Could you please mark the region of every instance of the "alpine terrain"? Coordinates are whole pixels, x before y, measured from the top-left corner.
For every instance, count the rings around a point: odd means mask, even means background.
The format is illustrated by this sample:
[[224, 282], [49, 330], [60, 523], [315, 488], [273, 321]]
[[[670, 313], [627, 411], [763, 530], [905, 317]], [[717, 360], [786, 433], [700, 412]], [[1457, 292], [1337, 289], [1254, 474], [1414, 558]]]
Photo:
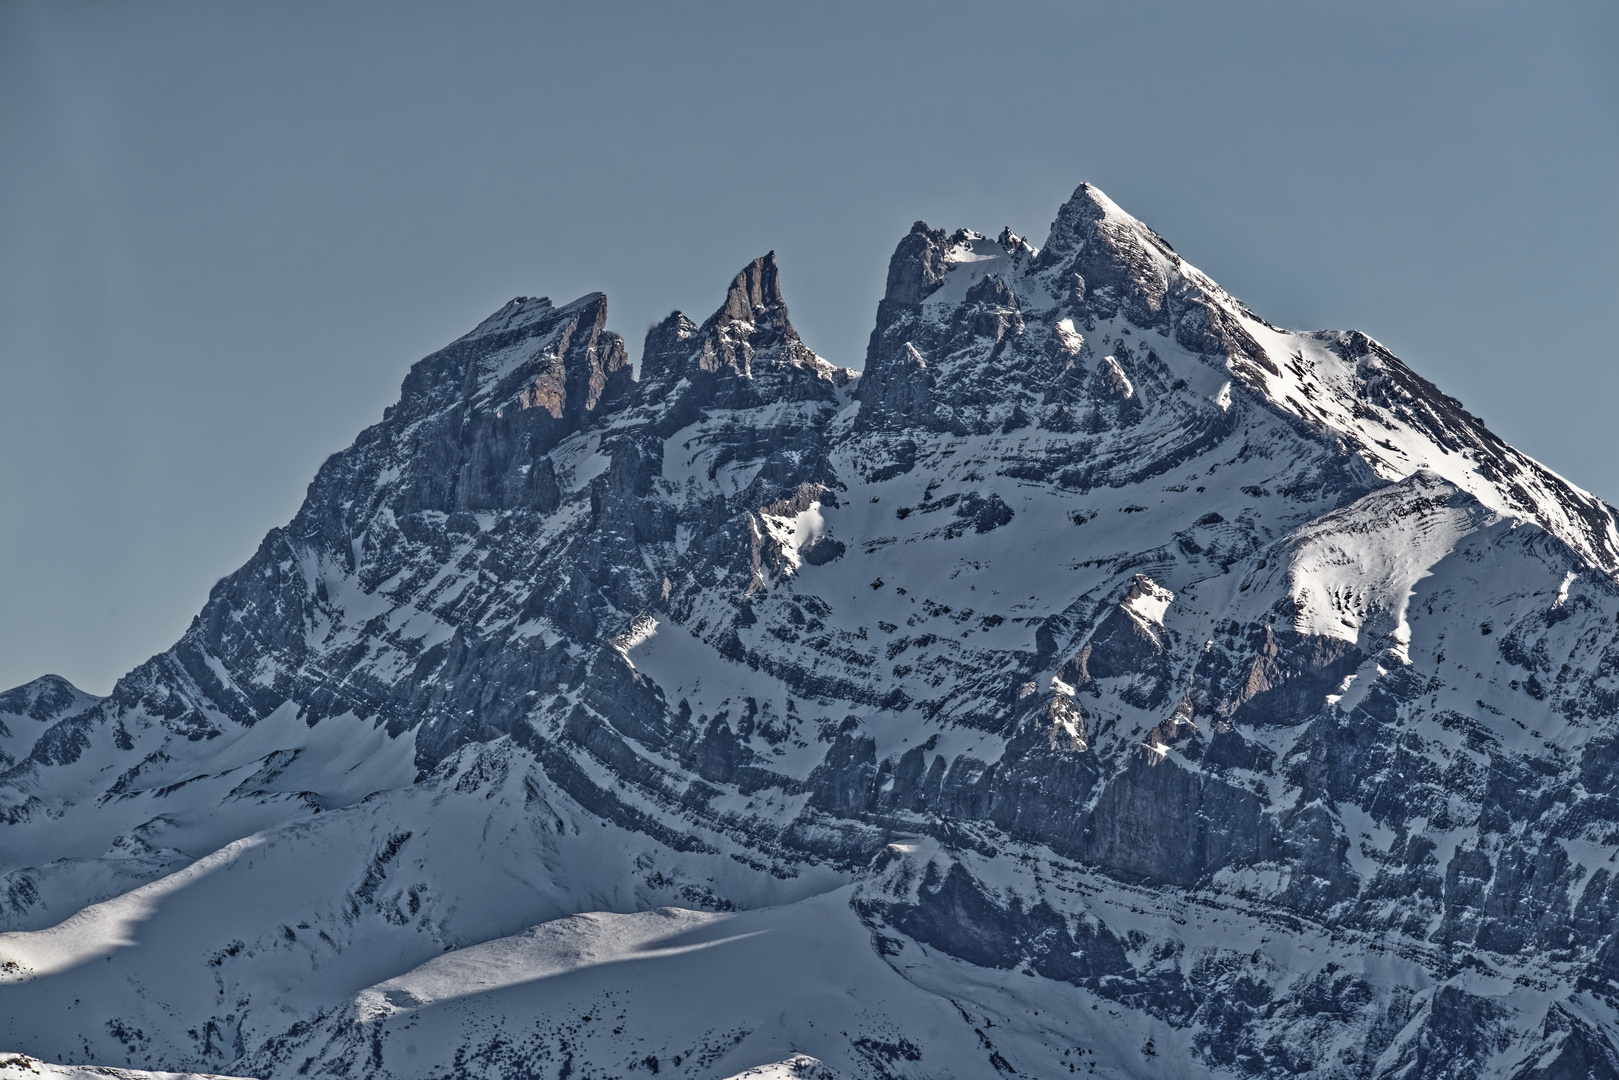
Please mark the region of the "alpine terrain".
[[917, 224], [897, 245], [860, 374], [818, 356], [791, 326], [774, 254], [745, 266], [701, 323], [676, 312], [648, 332], [635, 373], [603, 298], [517, 299], [408, 371], [397, 404], [320, 469], [297, 516], [216, 587], [182, 639], [95, 698], [50, 675], [0, 695], [0, 1035], [8, 1076], [115, 1076], [88, 1067], [284, 1078], [940, 1078], [1045, 1077], [1558, 1080], [1619, 1077], [1619, 532], [1615, 509], [1526, 458], [1365, 333], [1283, 331], [1248, 309], [1088, 184], [1061, 207], [1044, 243]]

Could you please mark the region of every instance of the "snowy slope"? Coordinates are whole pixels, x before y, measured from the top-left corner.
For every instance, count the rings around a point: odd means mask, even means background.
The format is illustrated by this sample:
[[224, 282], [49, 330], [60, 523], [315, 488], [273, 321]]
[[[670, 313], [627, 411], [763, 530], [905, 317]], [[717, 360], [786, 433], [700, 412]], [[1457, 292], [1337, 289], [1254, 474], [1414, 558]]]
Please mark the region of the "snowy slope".
[[25, 1055], [0, 1052], [0, 1076], [7, 1080], [194, 1080], [213, 1080], [212, 1074], [180, 1073], [85, 1066], [60, 1065], [46, 1062]]
[[898, 244], [861, 374], [817, 356], [791, 327], [773, 254], [747, 265], [703, 323], [676, 312], [649, 332], [636, 381], [598, 293], [565, 305], [522, 297], [409, 371], [398, 403], [320, 470], [298, 515], [216, 590], [183, 639], [97, 699], [48, 678], [1, 696], [0, 1027], [9, 1043], [52, 1062], [274, 1076], [1117, 1076], [1502, 1077], [1619, 1076], [1619, 649], [1619, 537], [1612, 509], [1521, 455], [1364, 334], [1283, 332], [1247, 309], [1088, 184], [1063, 205], [1044, 244], [918, 225]]

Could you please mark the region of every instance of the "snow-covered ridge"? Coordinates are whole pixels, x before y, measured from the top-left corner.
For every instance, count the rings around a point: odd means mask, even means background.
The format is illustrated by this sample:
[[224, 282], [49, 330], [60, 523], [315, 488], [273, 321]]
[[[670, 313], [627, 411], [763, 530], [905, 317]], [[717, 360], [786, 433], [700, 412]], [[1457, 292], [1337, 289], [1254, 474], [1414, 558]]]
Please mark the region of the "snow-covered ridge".
[[238, 1080], [232, 1077], [222, 1077], [215, 1074], [188, 1072], [183, 1073], [76, 1065], [63, 1065], [46, 1062], [25, 1055], [0, 1051], [0, 1080]]
[[[520, 329], [550, 314], [554, 309], [552, 302], [546, 297], [534, 298], [519, 295], [482, 322], [460, 340], [468, 341], [491, 334], [507, 332]], [[591, 294], [583, 299], [587, 301], [601, 294]]]
[[[1056, 253], [1105, 242], [1123, 251], [1145, 280], [1149, 303], [1161, 286], [1166, 302], [1177, 292], [1195, 292], [1249, 339], [1247, 355], [1219, 357], [1242, 385], [1262, 396], [1264, 401], [1338, 440], [1384, 480], [1399, 481], [1422, 469], [1435, 472], [1503, 514], [1535, 521], [1581, 552], [1593, 565], [1611, 574], [1619, 573], [1619, 530], [1613, 508], [1505, 444], [1458, 403], [1415, 374], [1376, 341], [1358, 332], [1288, 332], [1263, 320], [1179, 256], [1163, 240], [1093, 187], [1083, 186], [1074, 199], [1090, 205], [1058, 219], [1040, 262], [1050, 265]], [[1209, 324], [1208, 311], [1192, 305], [1183, 311], [1172, 331], [1180, 343]], [[1041, 275], [1052, 297], [1061, 295], [1061, 285], [1049, 267]], [[1088, 230], [1083, 223], [1089, 213], [1099, 218]]]

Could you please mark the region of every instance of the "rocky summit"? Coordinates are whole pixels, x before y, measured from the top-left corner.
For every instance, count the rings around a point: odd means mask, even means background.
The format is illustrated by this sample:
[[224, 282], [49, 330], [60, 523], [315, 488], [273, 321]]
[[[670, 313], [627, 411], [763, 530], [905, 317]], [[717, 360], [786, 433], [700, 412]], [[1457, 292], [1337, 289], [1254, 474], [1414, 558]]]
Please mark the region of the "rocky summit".
[[50, 675], [0, 696], [0, 1042], [44, 1070], [96, 1066], [272, 1078], [1043, 1077], [1563, 1080], [1619, 1077], [1619, 538], [1615, 509], [1527, 458], [1363, 332], [1280, 330], [1232, 297], [1092, 185], [1063, 204], [1044, 243], [918, 224], [897, 244], [860, 372], [823, 360], [793, 329], [774, 253], [746, 265], [705, 320], [674, 313], [648, 332], [636, 371], [598, 293], [565, 304], [520, 297], [408, 371], [397, 403], [319, 470], [297, 515], [216, 587], [182, 639], [95, 698]]

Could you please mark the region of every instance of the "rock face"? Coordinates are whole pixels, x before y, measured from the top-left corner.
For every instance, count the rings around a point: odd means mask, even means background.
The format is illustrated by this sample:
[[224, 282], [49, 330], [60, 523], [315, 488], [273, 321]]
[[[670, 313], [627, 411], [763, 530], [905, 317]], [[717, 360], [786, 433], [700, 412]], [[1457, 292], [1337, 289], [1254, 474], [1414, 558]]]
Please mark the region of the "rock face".
[[1045, 244], [917, 224], [896, 248], [861, 375], [826, 362], [792, 328], [773, 253], [748, 264], [701, 324], [677, 312], [648, 331], [636, 379], [599, 293], [565, 305], [520, 298], [409, 371], [396, 406], [320, 469], [298, 514], [216, 589], [183, 638], [96, 699], [51, 676], [0, 695], [0, 1022], [7, 1044], [57, 1062], [257, 1076], [761, 1075], [1619, 1078], [1619, 530], [1613, 509], [1522, 456], [1365, 334], [1284, 332], [1255, 316], [1089, 184], [1060, 209]]

